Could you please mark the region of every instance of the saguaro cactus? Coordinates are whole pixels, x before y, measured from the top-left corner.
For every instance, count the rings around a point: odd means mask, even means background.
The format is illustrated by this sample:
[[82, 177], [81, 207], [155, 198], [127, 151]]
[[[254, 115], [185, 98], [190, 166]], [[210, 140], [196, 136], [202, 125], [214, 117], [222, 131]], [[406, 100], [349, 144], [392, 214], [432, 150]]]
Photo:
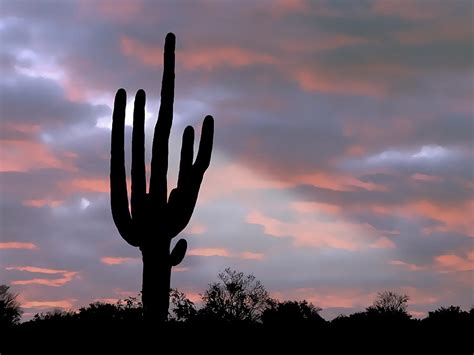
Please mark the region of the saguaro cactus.
[[131, 245], [141, 249], [143, 261], [143, 274], [142, 297], [145, 319], [160, 321], [164, 321], [168, 315], [171, 268], [182, 261], [186, 253], [187, 243], [183, 238], [179, 240], [170, 253], [171, 240], [175, 237], [186, 227], [194, 210], [203, 176], [210, 163], [213, 141], [214, 122], [212, 116], [206, 116], [203, 123], [200, 143], [196, 159], [193, 164], [194, 129], [190, 126], [185, 128], [182, 140], [181, 156], [177, 186], [171, 192], [168, 199], [167, 188], [168, 151], [169, 136], [173, 117], [175, 50], [175, 36], [170, 32], [166, 37], [164, 51], [164, 67], [161, 94], [161, 102], [153, 140], [150, 183], [148, 194], [146, 188], [144, 133], [145, 109], [145, 93], [142, 89], [136, 93], [133, 118], [131, 184], [131, 214], [129, 208], [124, 157], [124, 133], [126, 98], [125, 89], [118, 89], [115, 98], [111, 142], [111, 167], [110, 176], [112, 217], [122, 238]]

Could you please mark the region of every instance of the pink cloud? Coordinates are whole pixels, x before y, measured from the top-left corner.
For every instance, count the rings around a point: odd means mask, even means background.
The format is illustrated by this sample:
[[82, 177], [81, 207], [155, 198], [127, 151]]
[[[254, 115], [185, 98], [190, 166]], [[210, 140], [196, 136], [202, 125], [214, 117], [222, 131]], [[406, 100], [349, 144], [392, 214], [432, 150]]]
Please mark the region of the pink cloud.
[[377, 292], [369, 292], [360, 289], [344, 288], [339, 288], [335, 289], [331, 288], [298, 288], [296, 289], [272, 292], [271, 295], [281, 300], [306, 300], [321, 308], [328, 308], [339, 307], [343, 308], [362, 307], [366, 307], [370, 305], [377, 296]]
[[[387, 206], [379, 204], [371, 204], [363, 206], [364, 210], [381, 215], [397, 215], [404, 218], [411, 219], [415, 219], [420, 217], [432, 219], [441, 222], [441, 225], [423, 228], [423, 233], [428, 235], [434, 232], [455, 232], [474, 237], [474, 221], [472, 217], [474, 214], [474, 201], [469, 201], [465, 203], [460, 202], [456, 205], [447, 204], [425, 200], [421, 200], [404, 203], [399, 205]], [[361, 208], [357, 206], [351, 207], [350, 208], [354, 209]]]
[[238, 47], [224, 46], [223, 47], [209, 48], [185, 51], [183, 55], [184, 60], [183, 65], [186, 69], [192, 70], [197, 69], [212, 70], [221, 67], [239, 68], [257, 64], [272, 64], [276, 62], [276, 59], [272, 56], [268, 54]]
[[417, 181], [430, 182], [440, 182], [444, 180], [442, 177], [432, 175], [417, 173], [416, 173], [412, 175], [411, 178]]
[[380, 249], [389, 249], [396, 248], [396, 244], [393, 241], [386, 237], [382, 237], [378, 239], [373, 243], [369, 245], [371, 246], [369, 247]]
[[[432, 228], [431, 231], [452, 231], [462, 233], [474, 237], [474, 220], [472, 216], [474, 216], [474, 201], [470, 201], [464, 204], [459, 203], [455, 205], [441, 204], [428, 201], [421, 201], [417, 202], [414, 202], [407, 206], [404, 213], [411, 214], [415, 213], [415, 214], [434, 219], [442, 222], [443, 226], [437, 226]], [[427, 230], [428, 234], [431, 230]]]
[[[260, 175], [256, 173], [250, 168], [242, 164], [236, 163], [229, 163], [227, 164], [220, 164], [206, 172], [206, 181], [203, 185], [199, 197], [200, 203], [208, 203], [214, 200], [230, 196], [238, 196], [238, 191], [265, 189], [263, 188], [276, 189], [281, 189], [295, 185], [291, 182], [287, 182], [277, 177]], [[222, 184], [222, 180], [227, 183]]]
[[213, 256], [230, 257], [248, 260], [261, 260], [264, 258], [264, 254], [255, 252], [247, 251], [236, 253], [232, 252], [225, 248], [195, 248], [191, 250], [186, 254], [196, 256]]
[[194, 303], [198, 303], [201, 302], [201, 295], [199, 293], [190, 291], [185, 291], [185, 294], [188, 299]]
[[[348, 308], [365, 308], [371, 305], [378, 295], [378, 292], [355, 288], [342, 288], [322, 287], [320, 288], [297, 288], [297, 289], [272, 292], [272, 296], [281, 299], [286, 299], [307, 300], [317, 306], [324, 308], [331, 308], [335, 307]], [[426, 291], [412, 286], [401, 286], [394, 289], [393, 291], [400, 294], [405, 294], [409, 296], [409, 305], [434, 304], [440, 299], [437, 295], [433, 295], [430, 291]]]
[[10, 283], [13, 285], [32, 285], [32, 284], [56, 287], [62, 286], [68, 283], [73, 280], [75, 275], [77, 275], [77, 273], [66, 273], [65, 272], [64, 277], [56, 279], [47, 279], [37, 278], [26, 280], [14, 280]]
[[365, 155], [367, 151], [367, 149], [360, 145], [352, 145], [346, 148], [345, 155], [352, 157], [361, 157]]
[[122, 54], [128, 57], [130, 57], [141, 62], [142, 63], [149, 66], [156, 67], [162, 66], [163, 62], [163, 48], [159, 46], [148, 46], [127, 36], [122, 36], [120, 39], [120, 43]]
[[25, 206], [32, 207], [36, 207], [38, 208], [46, 206], [54, 208], [60, 206], [65, 201], [59, 200], [51, 199], [45, 198], [47, 199], [40, 199], [26, 200], [21, 203]]
[[396, 292], [408, 295], [409, 297], [409, 304], [414, 305], [422, 305], [433, 304], [439, 301], [439, 300], [442, 295], [439, 291], [436, 295], [432, 295], [431, 291], [427, 291], [416, 287], [410, 286], [401, 286]]
[[231, 256], [230, 252], [227, 249], [223, 248], [197, 248], [189, 250], [188, 255], [197, 256], [216, 256], [227, 257]]
[[387, 191], [386, 187], [382, 185], [371, 182], [365, 182], [360, 180], [355, 177], [348, 175], [344, 175], [321, 171], [317, 171], [294, 177], [294, 181], [319, 187], [340, 191], [352, 191], [361, 188], [370, 191]]
[[10, 266], [12, 267], [7, 267], [6, 270], [12, 270], [23, 271], [33, 273], [56, 274], [60, 274], [68, 272], [67, 270], [63, 270], [47, 268], [38, 267], [30, 266]]
[[203, 224], [197, 223], [193, 223], [189, 229], [188, 233], [198, 235], [204, 234], [207, 230], [207, 227]]
[[385, 85], [373, 81], [363, 80], [352, 77], [345, 77], [330, 75], [327, 69], [309, 68], [300, 68], [291, 73], [292, 78], [297, 82], [303, 91], [312, 92], [320, 92], [334, 94], [346, 94], [366, 96], [379, 97], [387, 95]]
[[0, 250], [5, 249], [5, 250], [10, 249], [26, 249], [28, 250], [37, 249], [37, 247], [34, 243], [22, 242], [0, 242]]
[[247, 251], [240, 253], [238, 256], [243, 259], [252, 260], [261, 260], [263, 259], [265, 255], [263, 253], [259, 253]]
[[[256, 64], [273, 64], [276, 60], [271, 55], [243, 48], [231, 46], [221, 46], [219, 47], [212, 47], [196, 49], [185, 49], [177, 52], [178, 60], [182, 60], [182, 64], [186, 69], [191, 70], [199, 69], [202, 70], [211, 70], [222, 67], [238, 68]], [[130, 57], [148, 66], [159, 67], [163, 65], [163, 49], [161, 45], [148, 45], [130, 37], [126, 36], [122, 36], [120, 40], [121, 50], [123, 55]]]
[[9, 122], [1, 122], [0, 125], [1, 129], [7, 132], [14, 132], [26, 134], [30, 135], [34, 134], [39, 133], [40, 129], [40, 125], [36, 124], [17, 123]]
[[467, 258], [463, 258], [459, 256], [452, 254], [440, 255], [435, 257], [435, 266], [440, 272], [461, 271], [467, 271], [474, 270], [474, 259], [473, 252], [470, 252]]
[[71, 156], [66, 153], [61, 156], [54, 155], [47, 146], [38, 142], [22, 140], [0, 140], [0, 143], [2, 147], [1, 154], [2, 163], [0, 165], [0, 172], [6, 172], [10, 171], [21, 172], [44, 168], [53, 168], [71, 171], [75, 171], [78, 169], [73, 165]]
[[404, 262], [400, 260], [391, 260], [389, 263], [389, 264], [401, 267], [408, 270], [412, 271], [416, 271], [425, 270], [426, 268], [425, 266], [421, 266], [414, 264]]
[[6, 267], [6, 270], [12, 270], [28, 272], [33, 273], [39, 273], [52, 275], [53, 274], [60, 274], [61, 277], [54, 279], [37, 278], [25, 280], [14, 280], [10, 283], [13, 285], [29, 285], [34, 284], [47, 286], [56, 287], [62, 286], [70, 282], [76, 278], [80, 273], [75, 271], [62, 270], [29, 266], [12, 266], [10, 267]]
[[102, 257], [101, 260], [102, 263], [108, 265], [118, 265], [128, 263], [135, 262], [139, 261], [139, 258], [123, 257]]
[[332, 204], [315, 202], [308, 202], [304, 201], [304, 202], [298, 201], [300, 202], [294, 202], [289, 206], [299, 213], [306, 214], [320, 213], [322, 212], [328, 214], [335, 215], [339, 214], [342, 210], [340, 206]]
[[436, 270], [443, 273], [447, 272], [460, 271], [469, 271], [474, 270], [474, 252], [469, 252], [466, 257], [462, 257], [454, 254], [447, 254], [441, 255], [434, 257], [434, 262], [430, 265], [418, 265], [409, 263], [399, 260], [391, 260], [389, 263], [392, 265], [398, 266], [411, 271], [418, 271], [430, 269], [431, 270]]
[[[82, 0], [78, 2], [78, 7], [77, 16], [83, 21], [91, 21], [91, 18], [95, 19], [103, 23], [111, 23], [121, 25], [128, 25], [132, 23], [136, 23], [138, 17], [142, 23], [143, 22], [147, 14], [151, 14], [146, 12], [146, 1], [142, 0], [125, 1], [107, 0]], [[152, 18], [156, 20], [157, 12], [153, 11]]]
[[58, 184], [60, 189], [64, 192], [69, 193], [71, 192], [84, 191], [103, 193], [108, 193], [110, 190], [110, 184], [108, 179], [102, 178], [78, 178], [67, 181], [61, 182]]
[[412, 317], [421, 319], [422, 318], [426, 317], [427, 313], [428, 312], [421, 311], [417, 311], [411, 310], [407, 312], [412, 316]]
[[290, 222], [284, 222], [264, 215], [258, 211], [253, 211], [246, 216], [247, 223], [260, 225], [264, 228], [264, 233], [276, 237], [292, 237], [296, 247], [313, 247], [322, 248], [327, 247], [355, 251], [369, 247], [372, 241], [378, 237], [379, 232], [372, 227], [366, 224], [359, 224], [348, 222], [338, 219], [329, 219], [323, 215], [318, 216], [310, 215], [312, 216], [301, 215], [296, 221]]
[[363, 44], [369, 43], [367, 38], [345, 34], [320, 34], [317, 41], [302, 38], [298, 39], [293, 38], [290, 40], [282, 39], [281, 44], [282, 49], [290, 53], [296, 53], [300, 54], [305, 53], [312, 53], [320, 51], [332, 50], [334, 49], [352, 45]]
[[44, 301], [27, 301], [22, 303], [21, 305], [23, 308], [32, 309], [30, 308], [37, 309], [60, 308], [65, 309], [71, 309], [74, 307], [74, 303], [78, 300], [74, 299], [66, 299], [66, 300]]

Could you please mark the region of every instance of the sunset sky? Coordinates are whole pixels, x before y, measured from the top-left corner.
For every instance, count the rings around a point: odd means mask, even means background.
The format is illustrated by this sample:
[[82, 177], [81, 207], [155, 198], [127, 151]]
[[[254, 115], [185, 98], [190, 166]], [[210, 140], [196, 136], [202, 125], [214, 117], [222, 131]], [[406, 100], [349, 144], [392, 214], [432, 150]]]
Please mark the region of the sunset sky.
[[26, 320], [36, 313], [58, 308], [73, 310], [97, 300], [112, 301], [137, 294], [141, 287], [141, 256], [139, 250], [128, 245], [117, 232], [110, 213], [109, 174], [111, 111], [116, 90], [125, 87], [129, 99], [126, 135], [127, 172], [130, 166], [132, 98], [140, 87], [147, 91], [147, 158], [150, 162], [152, 134], [158, 111], [164, 37], [169, 31], [176, 34], [176, 86], [174, 120], [170, 143], [169, 185], [175, 187], [182, 130], [191, 123], [199, 132], [204, 115], [211, 114], [215, 117], [215, 142], [211, 166], [206, 173], [194, 215], [182, 235], [188, 242], [188, 254], [172, 275], [172, 284], [194, 301], [226, 266], [254, 275], [279, 300], [305, 299], [323, 308], [322, 315], [328, 319], [370, 306], [378, 291], [390, 290], [410, 295], [409, 311], [418, 318], [439, 306], [459, 305], [466, 309], [473, 304], [474, 239], [473, 2], [468, 0], [440, 1], [306, 1], [302, 0], [248, 1], [127, 1], [123, 0], [55, 1], [0, 1], [0, 281], [19, 293]]

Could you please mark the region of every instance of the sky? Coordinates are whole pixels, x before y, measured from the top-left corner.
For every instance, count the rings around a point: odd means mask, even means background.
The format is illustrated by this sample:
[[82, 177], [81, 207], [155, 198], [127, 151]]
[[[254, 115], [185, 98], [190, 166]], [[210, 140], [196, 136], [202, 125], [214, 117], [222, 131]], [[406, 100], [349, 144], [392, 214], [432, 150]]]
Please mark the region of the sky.
[[370, 305], [379, 291], [389, 290], [410, 295], [409, 311], [418, 318], [440, 306], [457, 305], [467, 309], [473, 305], [474, 238], [473, 9], [472, 1], [307, 1], [303, 0], [215, 1], [103, 0], [65, 1], [1, 0], [0, 7], [0, 281], [18, 293], [27, 320], [35, 313], [58, 309], [76, 309], [95, 301], [113, 301], [138, 294], [141, 287], [141, 256], [139, 250], [128, 245], [117, 232], [110, 213], [109, 184], [110, 133], [113, 98], [118, 87], [127, 89], [126, 163], [129, 175], [132, 101], [138, 88], [147, 91], [146, 122], [147, 163], [149, 168], [152, 134], [158, 113], [165, 33], [176, 33], [176, 82], [174, 120], [170, 141], [169, 187], [175, 187], [182, 130], [192, 124], [199, 133], [203, 118], [209, 113], [215, 117], [215, 144], [210, 168], [206, 172], [192, 221], [179, 237], [187, 239], [189, 252], [182, 263], [173, 269], [172, 284], [194, 301], [226, 266], [256, 276], [273, 296], [281, 300], [305, 299], [324, 309], [321, 314], [328, 319], [361, 310]]

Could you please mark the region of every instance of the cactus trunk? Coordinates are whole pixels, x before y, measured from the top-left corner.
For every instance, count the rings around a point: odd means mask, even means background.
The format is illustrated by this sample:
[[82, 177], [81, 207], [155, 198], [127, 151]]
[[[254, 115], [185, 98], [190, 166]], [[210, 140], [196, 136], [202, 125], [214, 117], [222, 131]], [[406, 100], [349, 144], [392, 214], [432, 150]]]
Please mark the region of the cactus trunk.
[[[168, 314], [171, 271], [171, 266], [169, 254], [169, 241], [167, 246], [150, 251], [142, 250], [143, 266], [142, 301], [143, 305], [144, 317], [147, 322], [151, 321], [161, 323], [166, 321]], [[161, 251], [163, 255], [157, 255], [157, 251]]]

